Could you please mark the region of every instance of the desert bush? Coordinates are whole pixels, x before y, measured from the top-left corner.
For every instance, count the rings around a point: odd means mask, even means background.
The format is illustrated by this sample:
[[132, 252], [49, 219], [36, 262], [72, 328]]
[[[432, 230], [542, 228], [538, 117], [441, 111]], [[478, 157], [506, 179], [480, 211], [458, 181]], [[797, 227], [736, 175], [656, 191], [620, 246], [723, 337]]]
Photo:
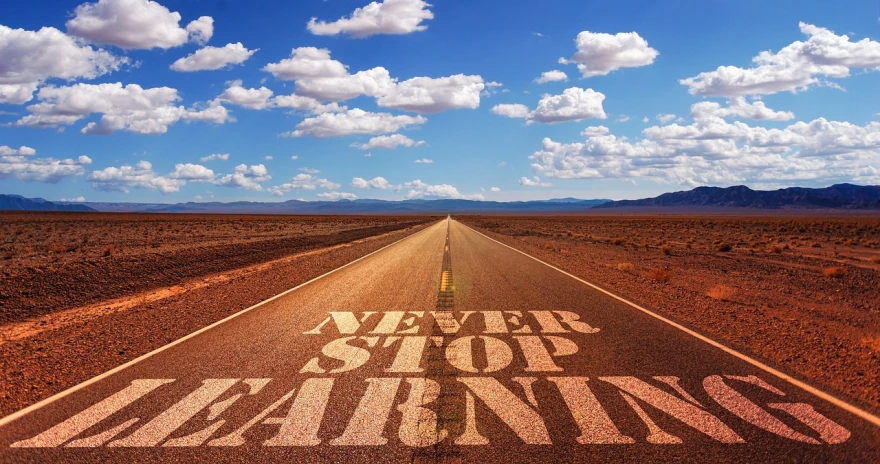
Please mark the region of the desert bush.
[[731, 299], [735, 294], [735, 290], [729, 286], [723, 285], [716, 285], [707, 292], [707, 296], [717, 300], [727, 301]]
[[870, 348], [874, 351], [880, 353], [880, 336], [868, 336], [861, 339], [862, 343]]
[[728, 252], [732, 249], [731, 245], [726, 243], [721, 243], [723, 244], [718, 245], [716, 249], [720, 252]]
[[634, 268], [633, 264], [629, 263], [620, 263], [618, 264], [617, 265], [617, 269], [623, 272], [630, 273], [634, 272]]
[[624, 240], [620, 238], [616, 238], [612, 240], [612, 244], [616, 246], [620, 246], [624, 244]]
[[660, 248], [661, 250], [661, 252], [665, 255], [670, 255], [671, 253], [671, 249], [669, 245], [664, 245]]
[[813, 248], [821, 248], [821, 244], [817, 242], [812, 242], [810, 246]]
[[665, 283], [669, 282], [672, 276], [672, 272], [668, 270], [660, 268], [653, 268], [648, 272], [647, 277], [652, 280]]
[[102, 256], [107, 257], [118, 253], [121, 250], [115, 245], [111, 244], [106, 246], [102, 248], [101, 253]]
[[775, 244], [767, 247], [766, 251], [770, 253], [780, 253], [783, 251], [783, 247], [777, 244]]
[[53, 243], [48, 246], [48, 251], [52, 253], [60, 253], [76, 251], [77, 247], [72, 245], [67, 245], [60, 243]]
[[828, 277], [837, 278], [843, 277], [846, 273], [846, 269], [842, 267], [834, 266], [828, 267], [823, 269], [823, 274]]

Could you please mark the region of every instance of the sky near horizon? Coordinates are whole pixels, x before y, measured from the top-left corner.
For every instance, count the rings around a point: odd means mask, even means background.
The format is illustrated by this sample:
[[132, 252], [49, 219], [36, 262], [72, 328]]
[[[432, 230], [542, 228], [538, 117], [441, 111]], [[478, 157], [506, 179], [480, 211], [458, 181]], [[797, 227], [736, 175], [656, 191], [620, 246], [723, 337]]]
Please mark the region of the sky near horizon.
[[7, 1], [0, 5], [0, 192], [52, 200], [134, 202], [329, 200], [363, 198], [465, 198], [507, 201], [562, 197], [632, 199], [703, 185], [747, 185], [754, 188], [819, 187], [841, 182], [880, 185], [880, 7], [876, 1], [663, 1], [387, 0], [369, 3], [365, 0], [175, 0]]

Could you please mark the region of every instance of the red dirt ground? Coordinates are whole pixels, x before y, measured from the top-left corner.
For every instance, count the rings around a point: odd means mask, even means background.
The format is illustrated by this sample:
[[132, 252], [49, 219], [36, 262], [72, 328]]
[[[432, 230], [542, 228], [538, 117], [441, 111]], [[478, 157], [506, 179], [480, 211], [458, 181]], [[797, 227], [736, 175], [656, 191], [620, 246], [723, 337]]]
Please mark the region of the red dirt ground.
[[156, 214], [124, 214], [0, 212], [0, 323], [20, 321], [62, 310], [178, 283], [182, 280], [268, 261], [292, 254], [347, 242], [423, 223], [428, 217], [209, 215]]

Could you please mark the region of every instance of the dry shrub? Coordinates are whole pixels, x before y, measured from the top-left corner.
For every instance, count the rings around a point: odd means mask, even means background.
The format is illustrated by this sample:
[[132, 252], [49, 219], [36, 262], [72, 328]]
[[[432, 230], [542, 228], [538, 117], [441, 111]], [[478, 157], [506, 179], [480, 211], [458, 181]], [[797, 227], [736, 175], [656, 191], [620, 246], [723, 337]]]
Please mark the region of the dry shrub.
[[719, 245], [718, 244], [717, 251], [722, 252], [728, 252], [732, 250], [732, 246], [731, 245], [726, 243], [723, 243]]
[[821, 248], [821, 244], [817, 242], [812, 242], [810, 246], [813, 248]]
[[880, 336], [866, 336], [861, 340], [863, 344], [867, 346], [874, 351], [880, 353]]
[[668, 270], [660, 268], [653, 268], [648, 272], [647, 277], [652, 280], [665, 283], [669, 282], [672, 276], [672, 272]]
[[624, 244], [624, 240], [620, 238], [616, 238], [612, 240], [612, 244], [616, 246], [620, 246]]
[[101, 251], [101, 255], [105, 257], [107, 257], [118, 253], [121, 250], [115, 245], [111, 244], [104, 247]]
[[834, 278], [838, 278], [843, 277], [846, 273], [846, 269], [842, 267], [833, 266], [829, 267], [823, 269], [823, 274], [828, 277]]
[[48, 246], [48, 251], [52, 253], [56, 253], [73, 252], [78, 248], [75, 246], [62, 244], [60, 243], [53, 243]]
[[771, 245], [767, 247], [766, 251], [770, 253], [780, 253], [783, 251], [783, 247], [779, 245]]
[[634, 272], [634, 265], [630, 263], [621, 263], [617, 264], [617, 269], [623, 272], [630, 273]]
[[707, 296], [717, 300], [727, 301], [731, 299], [735, 294], [735, 290], [729, 286], [723, 285], [716, 285], [707, 292]]
[[664, 245], [660, 248], [661, 250], [661, 252], [665, 255], [670, 255], [671, 253], [671, 249], [669, 245]]

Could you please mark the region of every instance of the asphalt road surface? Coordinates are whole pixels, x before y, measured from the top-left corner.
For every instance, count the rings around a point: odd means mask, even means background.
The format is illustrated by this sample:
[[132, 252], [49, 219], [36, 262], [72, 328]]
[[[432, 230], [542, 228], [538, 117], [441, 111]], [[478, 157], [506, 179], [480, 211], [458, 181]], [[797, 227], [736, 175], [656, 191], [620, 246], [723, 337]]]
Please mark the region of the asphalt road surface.
[[880, 462], [880, 420], [871, 414], [501, 244], [453, 220], [444, 220], [385, 248], [0, 421], [0, 462], [363, 462], [671, 462]]

